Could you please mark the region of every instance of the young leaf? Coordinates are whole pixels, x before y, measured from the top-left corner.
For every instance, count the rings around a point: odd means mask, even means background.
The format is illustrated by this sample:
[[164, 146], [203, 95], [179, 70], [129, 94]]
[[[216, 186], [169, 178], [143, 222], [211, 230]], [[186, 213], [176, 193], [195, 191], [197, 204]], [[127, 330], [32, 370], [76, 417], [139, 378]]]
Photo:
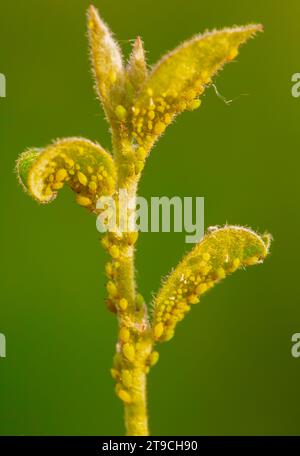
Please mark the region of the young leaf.
[[137, 37], [134, 43], [128, 66], [127, 67], [127, 72], [129, 80], [135, 92], [135, 96], [139, 92], [142, 86], [145, 82], [148, 76], [148, 72], [143, 44], [143, 43], [140, 37]]
[[114, 39], [107, 25], [101, 19], [95, 7], [90, 6], [88, 13], [88, 34], [89, 38], [91, 59], [96, 85], [96, 89], [104, 107], [105, 111], [109, 113], [114, 107], [120, 103], [123, 95], [123, 90], [124, 70], [122, 56], [121, 52], [117, 43]]
[[155, 339], [161, 341], [169, 340], [173, 336], [175, 327], [178, 321], [182, 320], [193, 304], [198, 303], [200, 296], [229, 274], [242, 267], [261, 263], [268, 253], [271, 239], [269, 235], [260, 236], [249, 229], [237, 226], [226, 226], [221, 228], [216, 228], [208, 233], [181, 262], [166, 280], [154, 301], [153, 314], [153, 331]]
[[232, 60], [237, 56], [239, 46], [245, 42], [257, 32], [262, 30], [262, 25], [250, 25], [243, 27], [228, 28], [218, 31], [207, 32], [202, 35], [198, 35], [183, 44], [165, 56], [155, 65], [134, 105], [132, 119], [133, 136], [137, 138], [139, 145], [144, 143], [144, 137], [148, 138], [148, 147], [149, 149], [157, 137], [161, 135], [174, 116], [186, 110], [193, 110], [200, 106], [201, 101], [198, 97], [203, 93], [206, 85], [210, 83], [211, 79], [224, 64]]
[[32, 149], [23, 153], [18, 160], [16, 168], [20, 182], [25, 190], [35, 199], [41, 203], [49, 203], [56, 197], [57, 191], [63, 187], [66, 182], [77, 194], [76, 201], [82, 206], [87, 207], [90, 211], [95, 211], [97, 201], [101, 195], [110, 195], [114, 192], [115, 188], [116, 175], [114, 162], [111, 156], [100, 146], [88, 140], [80, 138], [70, 138], [57, 141], [44, 149]]

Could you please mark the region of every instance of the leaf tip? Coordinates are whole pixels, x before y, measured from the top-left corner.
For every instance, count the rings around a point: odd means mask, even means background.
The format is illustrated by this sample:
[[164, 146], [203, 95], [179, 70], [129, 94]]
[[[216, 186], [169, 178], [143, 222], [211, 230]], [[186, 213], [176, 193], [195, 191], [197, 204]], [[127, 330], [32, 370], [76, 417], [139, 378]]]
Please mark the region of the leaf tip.
[[16, 161], [15, 168], [15, 172], [17, 176], [17, 179], [22, 188], [25, 192], [28, 192], [28, 178], [29, 172], [33, 164], [39, 155], [40, 153], [40, 149], [33, 148], [27, 150], [20, 154], [20, 155]]

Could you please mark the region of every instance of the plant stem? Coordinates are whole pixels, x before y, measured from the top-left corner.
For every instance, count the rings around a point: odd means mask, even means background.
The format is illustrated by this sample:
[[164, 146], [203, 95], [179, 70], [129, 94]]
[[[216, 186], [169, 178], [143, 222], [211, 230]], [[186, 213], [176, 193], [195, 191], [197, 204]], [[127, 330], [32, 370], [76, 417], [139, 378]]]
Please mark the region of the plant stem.
[[134, 402], [127, 404], [125, 402], [125, 417], [126, 435], [133, 436], [149, 436], [148, 423], [147, 403], [146, 392], [147, 388], [146, 381], [146, 376], [147, 374], [140, 369], [137, 368], [132, 370], [133, 377], [133, 381], [131, 389], [134, 394]]
[[[117, 235], [108, 235], [108, 251], [112, 252], [112, 246], [118, 251], [116, 259], [112, 254], [112, 277], [115, 288], [115, 297], [113, 297], [113, 307], [117, 313], [119, 322], [119, 334], [114, 362], [113, 375], [117, 382], [116, 387], [116, 392], [119, 398], [123, 401], [125, 409], [125, 420], [126, 434], [132, 436], [144, 436], [149, 435], [148, 426], [148, 418], [146, 398], [146, 377], [149, 370], [149, 359], [152, 349], [151, 331], [146, 304], [138, 299], [136, 294], [134, 245], [137, 238], [137, 232], [124, 232]], [[133, 182], [129, 183], [119, 175], [118, 189], [127, 189], [128, 198], [132, 204], [127, 209], [127, 218], [134, 215], [137, 183]], [[121, 300], [126, 301], [126, 307], [119, 306]], [[119, 203], [117, 193], [114, 200], [118, 208]]]
[[[152, 348], [152, 341], [150, 335], [150, 331], [146, 306], [143, 303], [141, 307], [137, 302], [135, 294], [134, 261], [134, 248], [130, 247], [130, 256], [128, 257], [127, 249], [123, 247], [122, 255], [126, 254], [126, 259], [120, 262], [116, 284], [119, 296], [125, 297], [129, 304], [125, 312], [118, 311], [119, 323], [119, 336], [117, 346], [117, 362], [114, 364], [118, 372], [121, 383], [117, 383], [117, 394], [123, 386], [125, 382], [126, 391], [129, 395], [131, 401], [123, 400], [125, 409], [125, 420], [126, 434], [132, 436], [145, 435], [149, 435], [148, 426], [148, 419], [146, 399], [146, 378], [149, 368], [147, 364]], [[124, 328], [128, 329], [130, 333], [130, 338], [125, 345], [132, 347], [134, 355], [132, 359], [122, 351], [124, 346], [124, 336], [121, 335]], [[130, 378], [130, 384], [124, 378], [124, 371]], [[122, 395], [118, 395], [122, 400]]]

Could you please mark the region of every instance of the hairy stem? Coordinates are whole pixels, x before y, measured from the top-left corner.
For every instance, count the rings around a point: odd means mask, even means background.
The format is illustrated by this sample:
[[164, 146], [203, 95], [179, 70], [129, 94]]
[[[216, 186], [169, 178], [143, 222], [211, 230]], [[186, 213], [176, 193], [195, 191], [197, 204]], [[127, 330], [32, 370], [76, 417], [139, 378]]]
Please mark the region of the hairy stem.
[[137, 368], [132, 371], [133, 377], [133, 381], [131, 389], [135, 397], [135, 401], [129, 404], [125, 404], [125, 417], [126, 435], [133, 436], [149, 436], [148, 423], [147, 404], [147, 400], [146, 396], [147, 394], [146, 373], [142, 370]]
[[125, 420], [126, 434], [131, 436], [138, 435], [149, 435], [148, 428], [148, 419], [146, 399], [146, 378], [149, 368], [147, 364], [152, 348], [146, 305], [138, 303], [135, 297], [135, 285], [132, 287], [131, 283], [135, 284], [134, 277], [134, 253], [132, 252], [131, 261], [126, 263], [119, 271], [119, 278], [117, 282], [118, 296], [127, 296], [128, 307], [124, 310], [118, 307], [119, 328], [119, 332], [114, 366], [117, 373], [116, 378], [117, 382], [116, 389], [117, 394], [124, 404], [125, 410]]
[[[146, 377], [149, 370], [150, 357], [152, 350], [152, 344], [151, 331], [146, 306], [141, 296], [136, 293], [135, 272], [135, 244], [138, 234], [129, 228], [128, 233], [119, 228], [119, 232], [107, 234], [104, 244], [112, 258], [107, 267], [107, 271], [109, 279], [108, 288], [108, 304], [110, 309], [117, 313], [119, 324], [119, 332], [112, 374], [116, 381], [116, 394], [123, 402], [125, 409], [125, 426], [127, 435], [149, 435], [148, 426], [148, 419], [146, 399]], [[115, 196], [115, 204], [119, 211], [118, 223], [125, 215], [126, 225], [130, 217], [134, 218], [137, 182], [128, 181], [122, 172], [122, 167], [119, 167], [118, 191]], [[119, 199], [120, 194], [125, 188], [127, 193], [126, 213], [121, 212], [125, 209]]]

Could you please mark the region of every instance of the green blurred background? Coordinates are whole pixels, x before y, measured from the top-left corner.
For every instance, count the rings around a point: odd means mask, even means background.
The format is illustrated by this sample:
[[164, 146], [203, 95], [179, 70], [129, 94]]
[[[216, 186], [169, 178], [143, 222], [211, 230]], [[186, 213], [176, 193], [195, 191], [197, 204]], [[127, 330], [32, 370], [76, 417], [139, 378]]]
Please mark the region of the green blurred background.
[[[269, 230], [275, 238], [271, 255], [264, 265], [236, 273], [206, 296], [179, 327], [173, 340], [159, 348], [161, 359], [149, 376], [149, 402], [151, 431], [154, 435], [249, 434], [299, 434], [300, 389], [300, 360], [291, 357], [291, 335], [300, 331], [299, 278], [299, 133], [300, 101], [291, 97], [291, 75], [300, 71], [299, 26], [300, 3], [296, 0], [216, 0], [212, 3], [196, 0], [183, 1], [177, 0], [94, 0], [95, 4], [111, 27], [128, 55], [131, 40], [140, 34], [144, 39], [150, 65], [181, 41], [205, 29], [259, 21], [265, 25], [265, 32], [243, 48], [236, 62], [226, 67], [216, 80], [218, 91], [233, 102], [226, 106], [211, 87], [206, 93], [200, 110], [182, 115], [167, 131], [150, 156], [140, 187], [142, 196], [205, 196], [205, 226], [228, 223], [246, 225], [262, 231]], [[0, 234], [0, 330], [7, 338], [7, 359], [0, 359], [0, 434], [123, 435], [122, 406], [114, 393], [114, 385], [109, 373], [116, 339], [116, 320], [105, 308], [104, 253], [100, 247], [94, 219], [76, 205], [70, 192], [66, 190], [49, 207], [40, 207], [23, 194], [13, 172], [15, 157], [28, 146], [44, 146], [57, 137], [82, 135], [110, 147], [108, 128], [93, 91], [87, 48], [85, 14], [89, 1], [62, 0], [2, 0], [0, 24], [0, 71], [7, 77], [7, 99], [0, 99], [0, 183], [2, 196]], [[138, 242], [137, 265], [139, 287], [149, 302], [161, 279], [191, 246], [184, 243], [184, 234], [144, 233]]]

